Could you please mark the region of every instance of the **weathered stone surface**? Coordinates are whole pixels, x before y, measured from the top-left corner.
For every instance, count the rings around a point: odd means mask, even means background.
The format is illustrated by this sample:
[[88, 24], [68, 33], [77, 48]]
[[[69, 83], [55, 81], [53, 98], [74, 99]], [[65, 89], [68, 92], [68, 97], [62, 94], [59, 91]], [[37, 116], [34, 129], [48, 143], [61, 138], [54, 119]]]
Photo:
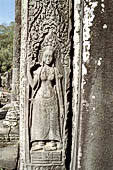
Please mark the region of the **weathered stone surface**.
[[81, 118], [82, 132], [80, 146], [79, 151], [80, 151], [79, 155], [81, 158], [79, 166], [81, 170], [113, 170], [113, 18], [111, 14], [113, 13], [113, 0], [95, 1], [91, 0], [89, 1], [85, 1], [84, 6], [84, 16], [83, 39], [83, 64], [82, 101], [82, 113]]
[[18, 145], [14, 145], [16, 146], [9, 146], [1, 148], [0, 149], [0, 167], [3, 168], [10, 170], [16, 169], [17, 165], [18, 153]]
[[8, 110], [7, 114], [5, 118], [4, 123], [5, 126], [14, 127], [19, 126], [19, 120], [20, 116], [19, 111], [19, 105], [15, 103], [16, 104], [12, 103], [14, 104], [11, 104], [11, 106]]
[[[73, 4], [73, 29], [74, 33], [73, 40], [73, 46], [74, 50], [72, 54], [73, 55], [72, 59], [72, 63], [71, 67], [73, 68], [73, 72], [71, 76], [72, 76], [72, 97], [69, 99], [73, 101], [72, 102], [71, 108], [73, 113], [72, 118], [72, 127], [70, 127], [70, 133], [72, 129], [72, 143], [69, 143], [71, 152], [70, 170], [76, 170], [78, 162], [79, 162], [77, 158], [78, 158], [79, 138], [79, 131], [80, 117], [81, 93], [81, 74], [82, 60], [81, 55], [82, 57], [82, 31], [83, 23], [82, 25], [83, 13], [83, 1], [79, 0], [75, 0]], [[67, 125], [70, 126], [70, 125], [71, 124]]]
[[10, 100], [15, 101], [19, 101], [19, 88], [20, 80], [19, 82], [20, 74], [20, 58], [21, 48], [20, 50], [21, 44], [21, 0], [15, 0], [15, 29], [14, 40], [13, 55], [13, 67], [12, 82], [12, 99]]

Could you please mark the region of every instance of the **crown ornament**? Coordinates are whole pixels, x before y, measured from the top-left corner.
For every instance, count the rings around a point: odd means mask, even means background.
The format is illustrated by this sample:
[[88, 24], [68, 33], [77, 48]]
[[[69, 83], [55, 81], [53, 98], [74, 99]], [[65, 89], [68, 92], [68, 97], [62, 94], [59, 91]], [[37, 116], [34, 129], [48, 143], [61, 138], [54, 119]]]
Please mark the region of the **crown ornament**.
[[42, 43], [42, 50], [48, 47], [51, 47], [51, 49], [55, 49], [57, 47], [56, 36], [52, 31], [49, 31], [49, 32], [45, 37], [44, 41]]

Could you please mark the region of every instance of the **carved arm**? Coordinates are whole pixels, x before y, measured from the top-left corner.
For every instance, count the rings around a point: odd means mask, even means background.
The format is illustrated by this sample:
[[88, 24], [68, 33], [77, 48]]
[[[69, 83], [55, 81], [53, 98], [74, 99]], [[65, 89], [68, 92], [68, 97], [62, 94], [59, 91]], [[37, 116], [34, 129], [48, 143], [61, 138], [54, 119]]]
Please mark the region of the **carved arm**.
[[29, 64], [28, 63], [27, 71], [28, 79], [30, 86], [34, 89], [37, 83], [38, 79], [38, 78], [37, 74], [33, 75], [31, 73], [31, 68]]

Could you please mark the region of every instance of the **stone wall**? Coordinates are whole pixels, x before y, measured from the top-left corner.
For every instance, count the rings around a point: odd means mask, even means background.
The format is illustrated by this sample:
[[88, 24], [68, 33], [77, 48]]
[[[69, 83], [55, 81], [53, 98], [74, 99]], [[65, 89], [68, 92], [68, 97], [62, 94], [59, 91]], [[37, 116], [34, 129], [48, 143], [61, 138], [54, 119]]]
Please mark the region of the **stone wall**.
[[79, 156], [79, 160], [78, 169], [85, 170], [109, 170], [113, 169], [113, 151], [112, 153], [113, 147], [113, 33], [113, 19], [112, 15], [113, 11], [113, 0], [101, 0], [97, 1], [89, 0], [85, 0], [84, 3], [83, 31], [83, 51], [82, 74], [82, 87], [81, 85], [82, 90], [81, 97], [82, 95], [81, 106], [81, 132], [80, 137]]

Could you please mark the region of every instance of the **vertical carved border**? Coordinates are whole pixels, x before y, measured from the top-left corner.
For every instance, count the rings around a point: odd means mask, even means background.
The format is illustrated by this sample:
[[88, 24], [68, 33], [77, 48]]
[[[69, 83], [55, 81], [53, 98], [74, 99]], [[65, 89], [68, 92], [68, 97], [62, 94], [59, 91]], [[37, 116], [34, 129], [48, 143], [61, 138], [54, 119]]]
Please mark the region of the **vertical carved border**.
[[25, 162], [26, 152], [25, 148], [26, 146], [25, 135], [26, 137], [25, 132], [26, 134], [25, 119], [26, 119], [25, 116], [26, 109], [25, 106], [26, 100], [25, 102], [26, 96], [25, 97], [26, 92], [25, 94], [26, 88], [26, 49], [27, 33], [27, 12], [28, 0], [21, 0], [21, 48], [20, 65], [20, 170], [25, 170]]
[[82, 22], [83, 16], [83, 0], [77, 0], [75, 1], [73, 0], [74, 4], [74, 35], [73, 39], [74, 43], [73, 45], [74, 49], [73, 64], [73, 95], [72, 100], [73, 102], [72, 107], [73, 113], [73, 117], [72, 122], [73, 120], [72, 140], [72, 148], [71, 159], [70, 170], [78, 170], [79, 164], [80, 143], [79, 141], [80, 131], [80, 120], [81, 112], [80, 114], [81, 98], [81, 89], [82, 71], [82, 52], [83, 34], [82, 36], [83, 28]]

